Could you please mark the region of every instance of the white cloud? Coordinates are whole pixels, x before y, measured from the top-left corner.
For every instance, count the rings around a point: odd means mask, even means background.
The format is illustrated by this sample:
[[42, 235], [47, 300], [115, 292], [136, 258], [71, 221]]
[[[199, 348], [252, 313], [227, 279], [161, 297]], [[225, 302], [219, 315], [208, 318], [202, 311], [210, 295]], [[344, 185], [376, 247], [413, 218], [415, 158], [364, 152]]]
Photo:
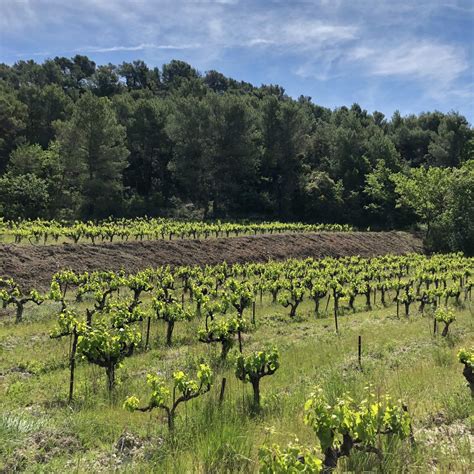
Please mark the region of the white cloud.
[[380, 50], [369, 56], [372, 66], [372, 72], [377, 75], [388, 76], [404, 76], [437, 80], [445, 84], [454, 81], [464, 71], [468, 68], [468, 64], [463, 52], [459, 49], [449, 45], [425, 41], [415, 41], [402, 44], [392, 49]]
[[434, 41], [411, 39], [400, 44], [394, 45], [383, 43], [373, 47], [359, 46], [347, 51], [347, 62], [360, 64], [362, 72], [366, 75], [373, 76], [398, 78], [408, 81], [416, 81], [421, 85], [427, 95], [437, 99], [441, 99], [449, 95], [461, 95], [465, 89], [459, 89], [456, 84], [458, 80], [469, 67], [469, 61], [463, 49], [455, 46]]
[[184, 45], [178, 45], [164, 44], [162, 45], [150, 43], [140, 43], [142, 44], [128, 46], [126, 45], [118, 45], [106, 47], [94, 46], [87, 46], [74, 50], [75, 52], [90, 53], [102, 53], [124, 51], [141, 51], [149, 49], [166, 50], [175, 50], [190, 49], [199, 47], [200, 45], [196, 44]]
[[358, 46], [349, 51], [348, 57], [352, 60], [362, 60], [374, 55], [375, 53], [374, 49], [372, 48], [362, 46]]
[[357, 31], [357, 27], [333, 24], [320, 21], [302, 20], [301, 19], [284, 25], [282, 29], [283, 36], [278, 35], [282, 42], [290, 44], [302, 45], [306, 47], [310, 47], [315, 43], [319, 43], [327, 41], [341, 41], [353, 39]]
[[209, 48], [224, 48], [244, 46], [262, 46], [269, 45], [302, 49], [310, 49], [328, 41], [341, 41], [353, 38], [357, 30], [356, 26], [326, 19], [314, 19], [314, 11], [308, 17], [306, 4], [294, 5], [276, 2], [269, 5], [249, 2], [240, 5], [237, 0], [191, 1], [146, 0], [76, 0], [72, 3], [61, 0], [0, 0], [2, 12], [0, 24], [7, 33], [14, 29], [27, 31], [31, 28], [37, 28], [36, 35], [42, 31], [54, 36], [55, 30], [67, 40], [70, 33], [86, 32], [102, 41], [96, 48], [107, 50], [109, 44], [120, 45], [165, 44], [176, 46], [198, 43]]
[[253, 38], [249, 40], [247, 44], [249, 46], [262, 46], [275, 45], [275, 41], [273, 39], [259, 38]]
[[35, 23], [37, 18], [37, 13], [35, 5], [28, 0], [0, 0], [0, 29], [4, 32], [14, 32], [22, 30], [27, 26], [29, 26]]
[[247, 44], [252, 45], [277, 47], [305, 51], [317, 49], [326, 44], [331, 44], [338, 43], [354, 39], [358, 30], [357, 26], [331, 23], [318, 20], [308, 20], [303, 18], [299, 18], [284, 22], [272, 21], [266, 21], [261, 25], [255, 25], [248, 33]]

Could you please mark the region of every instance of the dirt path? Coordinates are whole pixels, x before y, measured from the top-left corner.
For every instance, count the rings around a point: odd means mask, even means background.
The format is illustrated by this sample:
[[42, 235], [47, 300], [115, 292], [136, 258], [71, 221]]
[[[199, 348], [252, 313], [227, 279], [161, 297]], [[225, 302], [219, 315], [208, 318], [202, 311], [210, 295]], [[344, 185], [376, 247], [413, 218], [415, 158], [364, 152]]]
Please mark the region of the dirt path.
[[9, 245], [0, 245], [0, 275], [14, 278], [25, 287], [48, 288], [52, 274], [58, 270], [67, 268], [78, 272], [97, 270], [118, 270], [122, 268], [129, 272], [165, 264], [175, 265], [198, 264], [214, 264], [224, 261], [230, 263], [276, 259], [353, 255], [370, 256], [381, 255], [389, 253], [400, 254], [423, 251], [422, 242], [413, 235], [402, 232], [325, 232], [320, 233], [266, 235], [202, 240], [151, 241], [97, 244], [70, 244], [43, 246]]

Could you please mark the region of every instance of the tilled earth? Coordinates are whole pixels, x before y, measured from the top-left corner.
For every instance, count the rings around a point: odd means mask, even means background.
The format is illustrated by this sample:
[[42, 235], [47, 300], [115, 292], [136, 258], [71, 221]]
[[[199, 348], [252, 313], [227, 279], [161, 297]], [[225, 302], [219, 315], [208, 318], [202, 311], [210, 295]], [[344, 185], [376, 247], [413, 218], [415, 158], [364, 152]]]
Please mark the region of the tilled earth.
[[264, 235], [200, 240], [164, 240], [91, 244], [35, 245], [0, 245], [0, 276], [13, 278], [25, 288], [46, 289], [49, 285], [53, 274], [60, 269], [70, 269], [77, 272], [104, 270], [135, 272], [141, 269], [167, 264], [174, 266], [179, 265], [196, 265], [215, 264], [225, 261], [231, 264], [251, 261], [260, 262], [296, 258], [357, 255], [364, 256], [374, 256], [388, 254], [404, 254], [412, 252], [423, 252], [423, 246], [420, 239], [409, 233], [394, 232], [332, 232]]

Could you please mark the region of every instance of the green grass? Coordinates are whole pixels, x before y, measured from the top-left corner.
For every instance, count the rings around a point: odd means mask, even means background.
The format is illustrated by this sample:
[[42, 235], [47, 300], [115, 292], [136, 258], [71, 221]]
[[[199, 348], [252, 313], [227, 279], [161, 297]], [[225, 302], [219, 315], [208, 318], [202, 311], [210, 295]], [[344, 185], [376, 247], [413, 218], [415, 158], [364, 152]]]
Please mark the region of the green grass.
[[[290, 320], [285, 309], [264, 297], [262, 306], [257, 302], [256, 327], [244, 337], [244, 351], [258, 349], [267, 344], [275, 344], [281, 352], [281, 367], [275, 374], [262, 380], [263, 410], [255, 415], [251, 407], [251, 388], [236, 379], [230, 366], [215, 366], [215, 385], [208, 394], [180, 406], [174, 436], [169, 436], [162, 412], [130, 413], [122, 409], [123, 400], [133, 393], [146, 400], [145, 373], [159, 371], [169, 375], [177, 368], [192, 368], [197, 361], [204, 359], [217, 363], [220, 348], [199, 343], [195, 335], [200, 320], [176, 324], [173, 348], [164, 347], [165, 325], [154, 322], [152, 329], [153, 348], [130, 357], [117, 372], [118, 382], [114, 403], [110, 403], [105, 387], [105, 372], [101, 369], [80, 362], [77, 372], [76, 400], [71, 407], [66, 404], [68, 384], [68, 340], [49, 340], [48, 335], [53, 326], [57, 307], [50, 304], [25, 309], [25, 323], [14, 325], [12, 316], [3, 315], [0, 326], [0, 471], [53, 472], [216, 472], [256, 472], [258, 468], [258, 447], [264, 443], [287, 443], [297, 437], [301, 443], [317, 446], [315, 435], [303, 422], [303, 404], [316, 385], [320, 385], [331, 400], [347, 391], [356, 401], [364, 397], [364, 387], [373, 383], [374, 389], [405, 400], [413, 417], [416, 441], [415, 446], [395, 440], [381, 440], [384, 453], [383, 461], [372, 455], [357, 453], [340, 461], [340, 471], [427, 472], [437, 469], [441, 472], [468, 472], [472, 467], [472, 417], [474, 405], [462, 375], [462, 365], [456, 361], [458, 348], [474, 343], [473, 309], [468, 301], [458, 312], [447, 338], [433, 337], [432, 318], [417, 313], [415, 304], [409, 319], [395, 317], [395, 306], [363, 311], [363, 298], [356, 300], [360, 311], [354, 314], [348, 312], [339, 318], [340, 335], [335, 335], [332, 316], [315, 318], [310, 301], [302, 303], [295, 320]], [[125, 433], [133, 446], [122, 451], [116, 449], [117, 442]], [[224, 402], [219, 404], [219, 390], [222, 377], [228, 378]], [[357, 341], [359, 334], [362, 338], [362, 370], [358, 368]]]

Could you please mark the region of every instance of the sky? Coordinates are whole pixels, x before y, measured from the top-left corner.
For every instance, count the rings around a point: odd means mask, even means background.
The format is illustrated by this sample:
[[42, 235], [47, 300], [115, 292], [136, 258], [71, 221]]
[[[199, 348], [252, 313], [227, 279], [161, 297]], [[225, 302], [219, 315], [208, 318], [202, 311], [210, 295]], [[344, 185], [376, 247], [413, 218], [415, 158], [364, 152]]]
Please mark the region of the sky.
[[377, 110], [389, 116], [397, 109], [404, 115], [435, 110], [460, 112], [474, 124], [474, 2], [470, 0], [218, 0], [211, 1], [187, 0], [0, 0], [0, 62], [12, 64], [20, 60], [33, 59], [38, 62], [57, 56], [87, 55], [98, 64], [113, 63], [142, 59], [150, 66], [159, 66], [173, 59], [185, 60], [201, 72], [214, 69], [228, 76], [255, 84], [280, 84], [291, 97], [310, 96], [315, 103], [332, 108], [357, 103], [370, 112]]

